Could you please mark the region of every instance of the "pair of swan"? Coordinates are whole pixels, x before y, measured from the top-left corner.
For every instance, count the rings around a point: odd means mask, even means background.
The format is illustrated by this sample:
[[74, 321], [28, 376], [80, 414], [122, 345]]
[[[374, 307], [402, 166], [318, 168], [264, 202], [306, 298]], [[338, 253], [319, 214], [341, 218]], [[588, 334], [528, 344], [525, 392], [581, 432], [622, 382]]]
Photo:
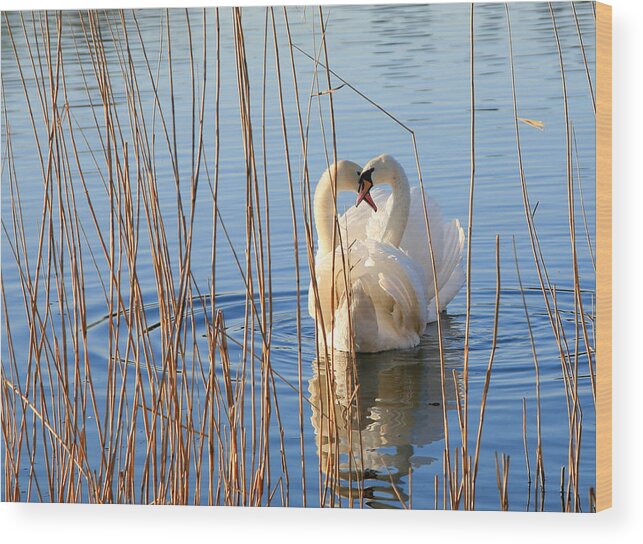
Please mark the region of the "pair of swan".
[[[356, 352], [373, 352], [414, 347], [418, 344], [428, 322], [436, 320], [435, 287], [427, 237], [424, 209], [419, 188], [410, 189], [408, 179], [401, 165], [391, 155], [383, 154], [369, 161], [363, 168], [354, 162], [342, 160], [330, 166], [319, 179], [314, 196], [314, 215], [318, 241], [315, 263], [316, 294], [311, 281], [308, 303], [309, 313], [317, 322], [319, 333], [325, 336], [328, 347], [341, 351], [351, 351], [352, 340]], [[427, 206], [437, 277], [439, 308], [444, 309], [464, 284], [464, 273], [461, 265], [464, 233], [457, 219], [445, 223], [437, 205], [429, 198]], [[347, 191], [357, 193], [357, 204], [339, 217], [343, 250], [339, 245], [339, 235], [334, 235], [334, 194]], [[392, 190], [389, 195], [381, 187], [389, 184]], [[371, 207], [360, 206], [364, 201]]]

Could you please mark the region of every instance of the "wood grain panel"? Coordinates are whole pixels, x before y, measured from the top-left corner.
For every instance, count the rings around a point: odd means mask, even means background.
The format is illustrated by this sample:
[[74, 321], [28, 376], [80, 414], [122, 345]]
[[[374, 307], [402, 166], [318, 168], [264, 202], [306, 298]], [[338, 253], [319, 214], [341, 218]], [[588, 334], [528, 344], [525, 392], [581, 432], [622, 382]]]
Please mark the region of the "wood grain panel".
[[597, 297], [596, 386], [597, 390], [596, 401], [596, 511], [612, 507], [612, 287], [612, 106], [612, 7], [606, 4], [596, 3], [596, 192], [597, 271], [596, 280]]

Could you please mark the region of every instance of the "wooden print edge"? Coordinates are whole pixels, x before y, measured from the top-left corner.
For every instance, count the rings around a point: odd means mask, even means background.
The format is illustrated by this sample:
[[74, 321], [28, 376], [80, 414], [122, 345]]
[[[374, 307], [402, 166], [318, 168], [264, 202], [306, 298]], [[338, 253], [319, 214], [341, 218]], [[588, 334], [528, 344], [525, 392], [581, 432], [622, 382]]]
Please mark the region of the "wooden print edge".
[[612, 221], [612, 36], [612, 9], [609, 5], [596, 2], [596, 236], [597, 244], [596, 293], [597, 301], [596, 332], [596, 511], [612, 507]]

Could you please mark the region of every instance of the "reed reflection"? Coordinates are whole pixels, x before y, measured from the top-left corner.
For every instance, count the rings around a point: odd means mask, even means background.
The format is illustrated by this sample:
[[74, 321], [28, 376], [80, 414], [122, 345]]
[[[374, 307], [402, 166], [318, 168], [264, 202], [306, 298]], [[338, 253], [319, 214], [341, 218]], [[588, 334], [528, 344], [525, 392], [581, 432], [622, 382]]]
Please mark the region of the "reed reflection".
[[[412, 471], [442, 459], [417, 453], [423, 447], [444, 439], [440, 360], [435, 324], [428, 328], [419, 347], [409, 350], [391, 351], [373, 354], [357, 354], [354, 358], [345, 353], [335, 351], [331, 361], [317, 360], [313, 362], [313, 376], [308, 382], [320, 477], [320, 503], [325, 506], [367, 506], [377, 508], [402, 508], [409, 505], [409, 481]], [[456, 351], [450, 352], [447, 341], [445, 351], [447, 410], [456, 408], [453, 368], [457, 365]], [[445, 339], [458, 334], [452, 318], [443, 316], [443, 327]]]

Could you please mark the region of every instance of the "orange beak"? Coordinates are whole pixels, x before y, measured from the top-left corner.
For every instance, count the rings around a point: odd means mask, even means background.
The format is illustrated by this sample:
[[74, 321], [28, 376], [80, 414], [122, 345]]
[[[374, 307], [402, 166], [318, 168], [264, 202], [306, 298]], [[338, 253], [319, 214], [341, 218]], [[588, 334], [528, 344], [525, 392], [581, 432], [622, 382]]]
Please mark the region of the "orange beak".
[[373, 186], [372, 182], [365, 179], [361, 179], [359, 186], [359, 190], [355, 206], [358, 207], [361, 202], [364, 201], [377, 213], [377, 207], [370, 194], [370, 191]]

